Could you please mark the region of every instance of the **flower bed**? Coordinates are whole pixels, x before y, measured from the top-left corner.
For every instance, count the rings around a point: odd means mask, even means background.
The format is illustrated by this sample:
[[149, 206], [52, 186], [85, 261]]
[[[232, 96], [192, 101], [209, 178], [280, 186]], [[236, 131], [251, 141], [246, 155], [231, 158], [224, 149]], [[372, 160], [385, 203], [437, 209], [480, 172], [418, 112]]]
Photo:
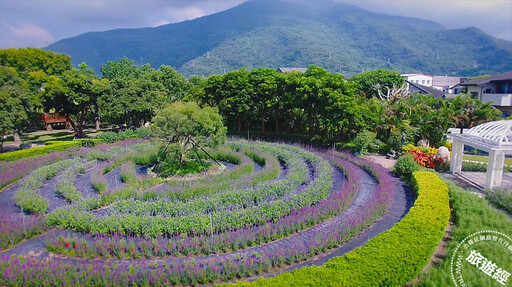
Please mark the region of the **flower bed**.
[[443, 235], [449, 219], [450, 211], [448, 189], [436, 174], [428, 172], [415, 172], [413, 176], [416, 184], [415, 189], [418, 195], [415, 204], [404, 218], [391, 229], [380, 234], [363, 246], [348, 253], [343, 256], [332, 259], [323, 266], [304, 268], [288, 273], [281, 274], [273, 278], [265, 279], [260, 279], [252, 283], [239, 283], [243, 285], [276, 285], [312, 285], [345, 286], [400, 286], [405, 284], [419, 273], [429, 261], [433, 252]]
[[[73, 200], [72, 205], [57, 209], [46, 216], [48, 224], [66, 226], [86, 230], [89, 234], [72, 234], [67, 231], [46, 238], [49, 251], [73, 257], [119, 259], [112, 262], [100, 260], [86, 261], [81, 259], [52, 257], [49, 261], [17, 256], [0, 258], [0, 285], [28, 285], [32, 284], [53, 285], [107, 285], [198, 284], [254, 275], [307, 259], [340, 245], [369, 225], [385, 211], [395, 184], [389, 173], [377, 166], [348, 155], [330, 152], [323, 158], [313, 152], [296, 147], [278, 144], [237, 142], [231, 147], [241, 155], [240, 167], [244, 158], [253, 162], [264, 165], [260, 172], [244, 173], [222, 179], [223, 174], [214, 177], [212, 186], [228, 184], [228, 188], [219, 188], [205, 193], [185, 195], [178, 203], [170, 192], [155, 196], [145, 196], [155, 183], [152, 177], [125, 176], [127, 181], [117, 189], [108, 189], [99, 195]], [[359, 190], [360, 179], [364, 172], [357, 166], [362, 166], [374, 176], [379, 185], [363, 206], [350, 205]], [[105, 176], [128, 174], [134, 175], [134, 161], [129, 152], [108, 158], [113, 162], [119, 162], [118, 169], [110, 169]], [[333, 168], [331, 164], [344, 171], [346, 179], [333, 190]], [[89, 210], [107, 206], [107, 216], [97, 216]], [[316, 224], [341, 219], [327, 229], [318, 230]], [[100, 152], [91, 157], [85, 152], [80, 155], [83, 160], [90, 158], [100, 159]], [[207, 185], [208, 179], [191, 182], [192, 185]], [[301, 237], [301, 233], [312, 231], [315, 236]], [[91, 170], [99, 173], [101, 166]], [[173, 190], [175, 194], [188, 189]], [[256, 181], [255, 174], [263, 174]], [[350, 212], [341, 214], [350, 206]]]

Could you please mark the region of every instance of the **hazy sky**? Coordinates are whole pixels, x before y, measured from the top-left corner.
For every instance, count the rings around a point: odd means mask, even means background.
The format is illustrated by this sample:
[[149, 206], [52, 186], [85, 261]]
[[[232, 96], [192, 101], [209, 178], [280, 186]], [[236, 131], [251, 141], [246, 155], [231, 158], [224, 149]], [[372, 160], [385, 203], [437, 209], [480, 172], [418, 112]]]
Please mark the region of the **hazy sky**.
[[[58, 40], [75, 36], [90, 31], [101, 31], [118, 28], [152, 27], [192, 19], [224, 10], [239, 4], [247, 0], [102, 0], [0, 0], [0, 48], [19, 47], [44, 47]], [[460, 28], [474, 26], [496, 37], [512, 41], [512, 0], [335, 0], [335, 1], [351, 3], [367, 10], [386, 14], [408, 16], [436, 21], [447, 28]]]

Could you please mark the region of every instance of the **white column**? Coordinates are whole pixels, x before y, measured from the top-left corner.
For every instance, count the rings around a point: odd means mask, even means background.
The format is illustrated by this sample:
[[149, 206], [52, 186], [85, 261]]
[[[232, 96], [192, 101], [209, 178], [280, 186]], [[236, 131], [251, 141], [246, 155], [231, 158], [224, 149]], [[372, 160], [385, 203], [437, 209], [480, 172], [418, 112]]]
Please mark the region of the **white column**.
[[452, 153], [450, 167], [450, 172], [453, 173], [461, 173], [462, 166], [463, 154], [464, 144], [460, 141], [458, 139], [454, 138], [452, 148]]
[[490, 189], [501, 185], [505, 156], [505, 152], [501, 151], [491, 150], [489, 153], [489, 161], [487, 169], [486, 177], [486, 181], [485, 188]]

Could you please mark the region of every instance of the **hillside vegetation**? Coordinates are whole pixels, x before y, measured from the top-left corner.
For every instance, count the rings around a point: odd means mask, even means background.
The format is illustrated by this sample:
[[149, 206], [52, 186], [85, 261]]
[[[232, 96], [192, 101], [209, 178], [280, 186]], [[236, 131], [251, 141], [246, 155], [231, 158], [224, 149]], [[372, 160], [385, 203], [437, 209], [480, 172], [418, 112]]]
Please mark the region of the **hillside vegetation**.
[[197, 74], [202, 75], [219, 74], [244, 67], [251, 69], [259, 67], [309, 67], [311, 63], [348, 76], [357, 74], [364, 70], [382, 68], [404, 72], [422, 72], [431, 74], [466, 75], [492, 74], [512, 70], [512, 42], [497, 39], [475, 28], [448, 30], [434, 22], [418, 19], [372, 13], [348, 4], [325, 2], [320, 4], [284, 1], [259, 0], [246, 2], [229, 10], [193, 20], [151, 28], [123, 29], [88, 33], [54, 43], [45, 49], [71, 55], [74, 64], [85, 62], [97, 71], [103, 63], [126, 56], [140, 64], [149, 63], [154, 67], [169, 64], [185, 75]]

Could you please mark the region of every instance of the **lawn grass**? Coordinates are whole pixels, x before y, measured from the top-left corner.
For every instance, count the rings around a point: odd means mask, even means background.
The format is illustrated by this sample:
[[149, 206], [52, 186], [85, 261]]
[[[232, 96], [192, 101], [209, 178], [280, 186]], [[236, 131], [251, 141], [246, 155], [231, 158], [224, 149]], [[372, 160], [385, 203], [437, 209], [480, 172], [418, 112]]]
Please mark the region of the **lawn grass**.
[[[24, 143], [42, 143], [48, 141], [68, 141], [73, 140], [74, 136], [74, 131], [68, 130], [57, 130], [49, 131], [41, 130], [43, 131], [38, 131], [21, 134], [21, 138]], [[85, 131], [86, 136], [90, 138], [94, 138], [108, 129], [105, 129], [97, 131], [94, 129], [89, 129]], [[4, 140], [4, 145], [14, 144], [13, 136], [8, 136], [5, 142]]]
[[[487, 156], [471, 155], [464, 155], [463, 158], [465, 160], [483, 162], [488, 163], [489, 159]], [[506, 158], [505, 160], [505, 164], [508, 165], [512, 165], [512, 158]]]
[[510, 188], [498, 187], [500, 188], [495, 188], [492, 190], [488, 190], [486, 194], [486, 199], [488, 200], [492, 203], [496, 205], [496, 206], [505, 210], [512, 214], [512, 192]]
[[[459, 243], [464, 240], [467, 236], [479, 231], [490, 230], [498, 231], [512, 237], [512, 221], [504, 212], [494, 209], [486, 200], [479, 197], [475, 194], [462, 189], [451, 182], [447, 182], [449, 189], [450, 197], [450, 201], [455, 217], [455, 222], [451, 236], [451, 239], [446, 249], [447, 255], [444, 261], [431, 269], [429, 273], [420, 275], [420, 283], [415, 284], [419, 286], [454, 286], [452, 281], [450, 269], [452, 256]], [[487, 251], [486, 256], [495, 260], [509, 260], [507, 252], [504, 252], [499, 248]]]

